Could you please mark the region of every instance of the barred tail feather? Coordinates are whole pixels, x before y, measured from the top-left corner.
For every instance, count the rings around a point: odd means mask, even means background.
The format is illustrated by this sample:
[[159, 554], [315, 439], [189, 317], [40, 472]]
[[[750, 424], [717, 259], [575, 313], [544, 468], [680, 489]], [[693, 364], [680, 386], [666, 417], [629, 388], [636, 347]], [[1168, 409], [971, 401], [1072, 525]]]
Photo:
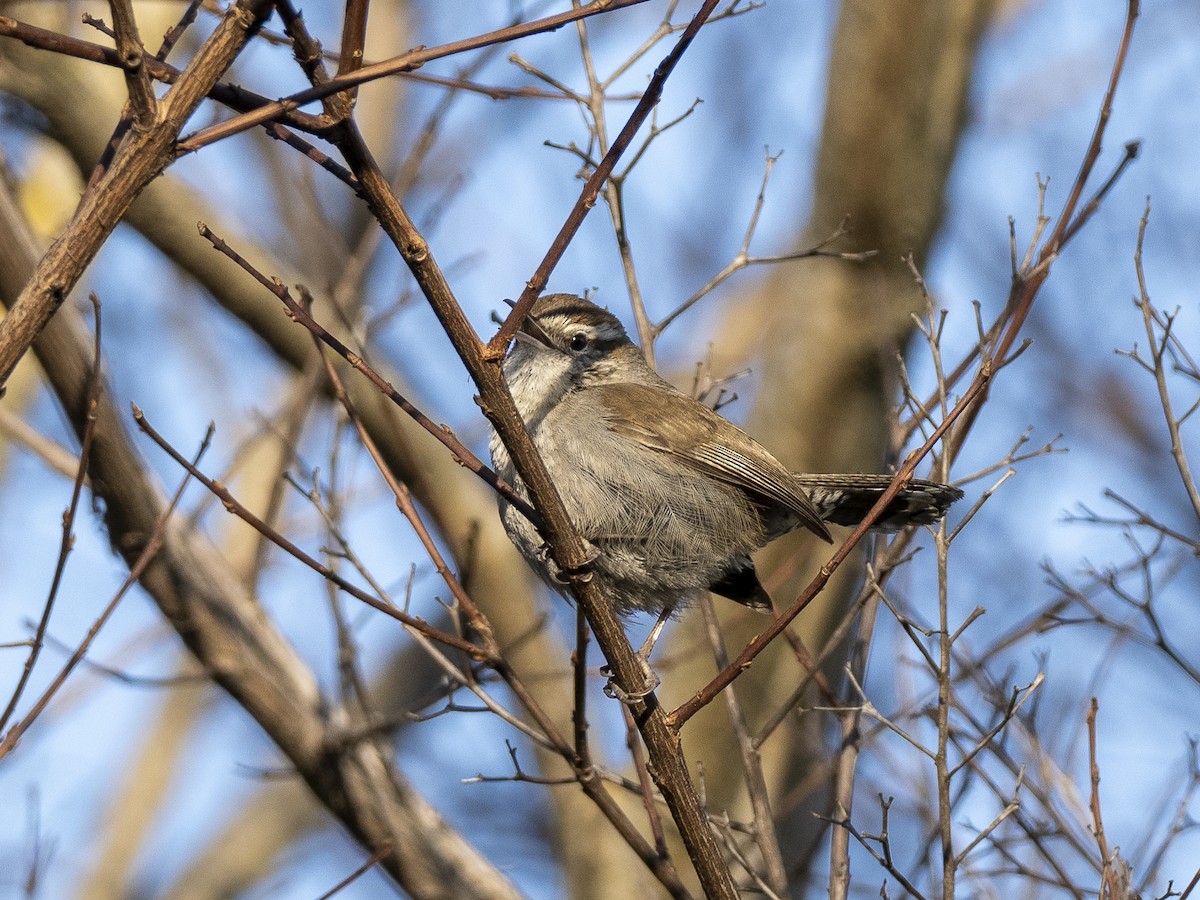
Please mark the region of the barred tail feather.
[[[824, 520], [837, 524], [853, 526], [859, 523], [892, 481], [892, 476], [863, 474], [797, 474], [795, 478], [808, 494]], [[931, 524], [942, 518], [952, 504], [964, 495], [959, 489], [933, 481], [915, 479], [885, 510], [875, 527], [880, 530], [895, 531], [909, 525]]]

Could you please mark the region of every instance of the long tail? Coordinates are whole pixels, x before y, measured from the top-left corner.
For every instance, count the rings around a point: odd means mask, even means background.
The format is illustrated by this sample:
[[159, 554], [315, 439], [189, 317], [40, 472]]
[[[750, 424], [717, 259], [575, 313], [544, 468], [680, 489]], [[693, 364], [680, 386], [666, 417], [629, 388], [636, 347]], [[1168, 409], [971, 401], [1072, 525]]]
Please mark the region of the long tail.
[[[891, 482], [893, 476], [864, 474], [798, 474], [794, 476], [808, 494], [824, 520], [841, 525], [854, 525], [859, 523]], [[937, 482], [915, 479], [887, 508], [875, 528], [886, 531], [895, 531], [911, 524], [930, 524], [942, 518], [953, 503], [963, 496], [962, 490]]]

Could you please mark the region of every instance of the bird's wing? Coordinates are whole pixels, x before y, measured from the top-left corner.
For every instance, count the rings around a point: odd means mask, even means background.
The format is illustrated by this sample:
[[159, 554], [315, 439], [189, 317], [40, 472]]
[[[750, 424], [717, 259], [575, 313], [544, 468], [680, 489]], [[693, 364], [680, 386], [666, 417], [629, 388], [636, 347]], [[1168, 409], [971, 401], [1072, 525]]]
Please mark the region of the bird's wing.
[[597, 385], [585, 389], [599, 401], [608, 428], [615, 433], [650, 449], [666, 453], [706, 475], [727, 482], [771, 505], [782, 506], [796, 515], [800, 523], [827, 541], [833, 540], [816, 507], [788, 470], [760, 445], [735, 426], [699, 402], [677, 391], [631, 383]]

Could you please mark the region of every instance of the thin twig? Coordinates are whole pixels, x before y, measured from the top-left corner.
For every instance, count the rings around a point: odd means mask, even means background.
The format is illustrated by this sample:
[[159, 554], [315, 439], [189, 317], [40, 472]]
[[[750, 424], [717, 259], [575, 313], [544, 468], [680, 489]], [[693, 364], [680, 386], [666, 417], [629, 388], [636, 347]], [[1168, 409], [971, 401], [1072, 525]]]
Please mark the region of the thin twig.
[[846, 559], [887, 507], [910, 481], [917, 465], [958, 419], [982, 396], [991, 377], [990, 367], [986, 360], [972, 385], [926, 442], [908, 456], [888, 488], [881, 495], [871, 510], [792, 604], [746, 646], [734, 661], [692, 697], [669, 715], [670, 723], [677, 729], [750, 666], [758, 655], [820, 592], [833, 574]]
[[1102, 884], [1100, 895], [1101, 900], [1106, 897], [1110, 900], [1123, 900], [1122, 895], [1116, 892], [1116, 874], [1111, 866], [1109, 849], [1103, 826], [1099, 790], [1100, 780], [1100, 771], [1097, 756], [1097, 743], [1096, 724], [1098, 712], [1098, 699], [1092, 697], [1087, 715], [1088, 751], [1090, 782], [1089, 806], [1092, 816], [1093, 835], [1100, 853], [1102, 864], [1101, 878]]
[[65, 570], [68, 557], [74, 545], [74, 524], [87, 475], [96, 427], [96, 410], [102, 386], [101, 371], [101, 327], [100, 304], [98, 296], [94, 292], [88, 295], [93, 311], [94, 328], [92, 365], [88, 373], [85, 424], [81, 442], [81, 449], [70, 501], [63, 517], [60, 547], [50, 588], [21, 674], [0, 720], [0, 733], [4, 732], [28, 683], [46, 638], [48, 626]]
[[656, 68], [645, 93], [634, 109], [626, 123], [587, 181], [577, 201], [543, 259], [527, 283], [504, 323], [489, 342], [487, 356], [493, 359], [501, 358], [517, 329], [528, 313], [535, 299], [544, 291], [550, 275], [596, 200], [602, 187], [638, 131], [660, 99], [665, 82], [700, 29], [717, 5], [717, 0], [705, 0], [673, 48]]
[[138, 31], [131, 0], [109, 0], [118, 52], [121, 56], [134, 126], [145, 130], [151, 126], [157, 115], [157, 101], [152, 88], [149, 74], [143, 63], [145, 53]]
[[[746, 786], [754, 815], [755, 841], [759, 848], [764, 866], [763, 877], [773, 892], [781, 896], [788, 894], [788, 879], [771, 809], [769, 793], [760, 754], [750, 734], [744, 711], [732, 685], [725, 689], [724, 694], [731, 724], [738, 743]], [[701, 602], [706, 630], [717, 667], [722, 669], [729, 664], [728, 651], [710, 596]]]
[[[108, 621], [122, 599], [136, 583], [163, 545], [168, 524], [190, 480], [190, 475], [185, 475], [175, 493], [162, 513], [157, 517], [144, 547], [119, 588], [105, 608], [93, 623], [76, 649], [27, 714], [0, 738], [0, 761], [13, 751], [25, 732], [46, 708], [78, 664], [85, 659], [87, 653], [99, 632]], [[203, 441], [195, 456], [197, 463], [207, 449], [211, 436], [211, 429]]]
[[550, 16], [431, 48], [416, 48], [398, 56], [339, 75], [310, 88], [269, 103], [184, 138], [177, 145], [179, 153], [188, 153], [294, 111], [307, 104], [371, 81], [419, 68], [430, 61], [556, 29], [572, 21], [589, 16], [610, 12], [642, 3], [647, 0], [594, 0], [588, 4]]
[[1161, 337], [1156, 332], [1156, 323], [1144, 273], [1142, 257], [1143, 244], [1150, 212], [1150, 202], [1148, 197], [1145, 211], [1139, 223], [1138, 235], [1134, 260], [1139, 289], [1139, 298], [1137, 305], [1142, 314], [1153, 367], [1153, 374], [1165, 420], [1171, 440], [1171, 453], [1188, 497], [1196, 516], [1200, 520], [1200, 490], [1191, 472], [1181, 434], [1180, 419], [1174, 412], [1166, 378], [1164, 357], [1171, 335], [1171, 317], [1158, 327]]
[[455, 437], [447, 426], [435, 423], [400, 393], [359, 356], [313, 319], [309, 312], [296, 301], [278, 279], [267, 278], [203, 223], [198, 223], [199, 234], [210, 241], [215, 249], [227, 256], [275, 294], [284, 305], [293, 321], [302, 325], [365, 376], [382, 393], [451, 451], [456, 462], [474, 473], [500, 493], [535, 524], [539, 521], [538, 515], [525, 499], [519, 495]]
[[409, 615], [356, 586], [307, 553], [255, 515], [235, 498], [223, 485], [208, 477], [184, 457], [150, 425], [141, 409], [133, 405], [133, 417], [139, 428], [211, 492], [218, 496], [227, 511], [240, 518], [268, 539], [321, 576], [334, 582], [340, 589], [375, 609], [434, 640], [462, 651], [472, 658], [484, 662], [493, 662], [491, 656], [482, 648], [454, 635], [441, 631], [423, 620]]
[[321, 895], [317, 900], [328, 900], [351, 884], [392, 853], [393, 849], [390, 844], [385, 844], [377, 849], [366, 861], [353, 872], [328, 891]]

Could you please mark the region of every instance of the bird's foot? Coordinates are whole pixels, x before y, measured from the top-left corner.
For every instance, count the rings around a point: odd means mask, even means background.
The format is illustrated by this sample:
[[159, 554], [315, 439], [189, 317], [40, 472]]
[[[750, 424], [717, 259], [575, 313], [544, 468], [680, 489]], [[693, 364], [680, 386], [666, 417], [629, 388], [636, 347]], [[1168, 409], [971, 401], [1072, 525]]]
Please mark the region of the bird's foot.
[[586, 558], [581, 565], [569, 568], [560, 567], [551, 554], [549, 544], [543, 543], [538, 550], [538, 556], [545, 564], [547, 573], [556, 585], [568, 586], [573, 578], [586, 581], [592, 577], [591, 566], [600, 555], [600, 551], [590, 541], [584, 540]]
[[606, 696], [616, 699], [628, 706], [642, 700], [651, 693], [661, 684], [661, 680], [645, 658], [638, 654], [637, 658], [641, 665], [644, 677], [644, 687], [629, 693], [617, 685], [610, 666], [605, 664], [600, 670], [601, 674], [606, 676], [607, 680], [603, 690]]

